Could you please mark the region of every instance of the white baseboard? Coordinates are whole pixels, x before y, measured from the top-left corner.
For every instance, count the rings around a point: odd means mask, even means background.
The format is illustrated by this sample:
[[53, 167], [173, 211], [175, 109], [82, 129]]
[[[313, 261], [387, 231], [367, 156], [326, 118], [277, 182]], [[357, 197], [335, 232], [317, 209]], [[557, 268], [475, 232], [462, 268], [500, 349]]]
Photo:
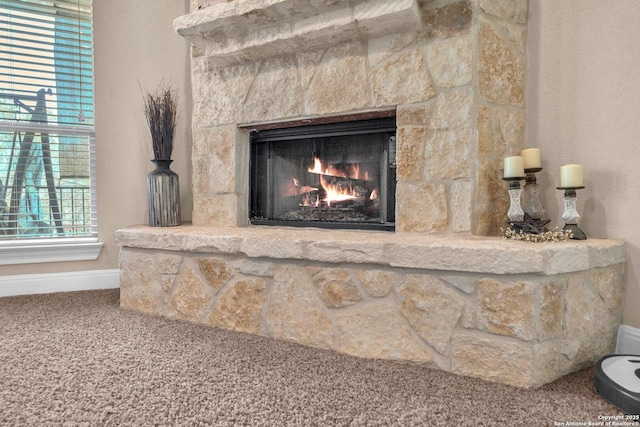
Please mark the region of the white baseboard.
[[119, 269], [109, 269], [107, 270], [91, 270], [61, 273], [0, 276], [0, 297], [22, 295], [91, 290], [119, 288]]
[[621, 325], [618, 331], [616, 349], [616, 354], [623, 354], [640, 355], [640, 329], [635, 328], [627, 325]]

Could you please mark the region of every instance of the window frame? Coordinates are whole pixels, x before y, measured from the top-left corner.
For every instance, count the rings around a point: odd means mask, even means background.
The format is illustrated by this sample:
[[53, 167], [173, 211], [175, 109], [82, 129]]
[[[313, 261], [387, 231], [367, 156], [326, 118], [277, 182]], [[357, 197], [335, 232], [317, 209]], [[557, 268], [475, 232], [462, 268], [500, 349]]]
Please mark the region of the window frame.
[[[46, 133], [63, 137], [88, 137], [90, 197], [90, 214], [89, 234], [73, 236], [19, 236], [7, 239], [0, 239], [0, 265], [92, 260], [97, 259], [104, 244], [98, 241], [98, 229], [96, 179], [96, 147], [95, 126], [92, 119], [92, 124], [34, 123], [26, 121], [0, 120], [0, 132], [27, 132]], [[93, 116], [95, 107], [95, 100], [94, 83], [92, 83], [91, 93], [94, 109], [90, 112]], [[91, 59], [94, 55], [94, 37], [92, 28], [91, 33]], [[91, 80], [94, 81], [95, 71], [91, 66]], [[80, 112], [85, 102], [80, 98]], [[79, 90], [82, 91], [82, 82]]]

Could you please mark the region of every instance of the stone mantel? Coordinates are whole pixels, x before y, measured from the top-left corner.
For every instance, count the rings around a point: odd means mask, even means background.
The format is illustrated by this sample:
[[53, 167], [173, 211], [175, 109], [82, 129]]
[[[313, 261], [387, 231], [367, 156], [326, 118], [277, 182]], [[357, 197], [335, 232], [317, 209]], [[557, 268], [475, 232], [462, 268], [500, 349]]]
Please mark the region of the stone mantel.
[[372, 38], [417, 29], [421, 23], [421, 13], [416, 0], [270, 0], [236, 0], [232, 2], [219, 3], [177, 18], [174, 22], [175, 31], [196, 46], [216, 63], [229, 64], [264, 59], [294, 52], [329, 46], [358, 39]]
[[610, 266], [625, 262], [626, 252], [624, 241], [615, 239], [591, 239], [587, 240], [549, 243], [531, 243], [507, 240], [502, 238], [464, 235], [459, 237], [350, 230], [336, 230], [332, 231], [309, 228], [292, 229], [261, 226], [237, 227], [201, 227], [186, 225], [178, 227], [165, 228], [136, 226], [120, 230], [115, 234], [118, 244], [125, 247], [211, 254], [239, 254], [252, 258], [267, 258], [339, 263], [373, 264], [378, 266], [495, 274], [533, 274], [554, 275]]

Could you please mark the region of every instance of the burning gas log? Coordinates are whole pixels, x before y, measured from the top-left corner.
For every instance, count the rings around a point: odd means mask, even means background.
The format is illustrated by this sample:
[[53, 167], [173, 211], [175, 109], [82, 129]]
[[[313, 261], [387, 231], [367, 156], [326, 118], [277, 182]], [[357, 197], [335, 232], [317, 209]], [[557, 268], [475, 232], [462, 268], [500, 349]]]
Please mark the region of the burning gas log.
[[314, 165], [306, 171], [307, 176], [301, 178], [306, 182], [319, 182], [318, 187], [307, 185], [301, 185], [300, 181], [295, 177], [288, 181], [284, 196], [286, 197], [303, 196], [298, 206], [307, 209], [328, 209], [369, 210], [377, 208], [377, 190], [367, 171], [358, 164], [348, 163], [323, 165], [319, 158], [314, 158]]
[[302, 186], [299, 181], [295, 178], [293, 178], [292, 181], [289, 181], [286, 186], [283, 193], [284, 197], [288, 197], [299, 196], [301, 195], [319, 191], [319, 188], [312, 187], [306, 185]]

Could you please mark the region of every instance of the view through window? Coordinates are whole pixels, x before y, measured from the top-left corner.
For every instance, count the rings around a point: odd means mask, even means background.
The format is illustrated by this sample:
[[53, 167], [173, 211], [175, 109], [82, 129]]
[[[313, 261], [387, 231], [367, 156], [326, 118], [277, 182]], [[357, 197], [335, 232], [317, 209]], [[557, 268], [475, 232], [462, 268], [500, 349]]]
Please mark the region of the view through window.
[[97, 237], [95, 186], [93, 56], [91, 0], [0, 0], [0, 241], [51, 238]]

